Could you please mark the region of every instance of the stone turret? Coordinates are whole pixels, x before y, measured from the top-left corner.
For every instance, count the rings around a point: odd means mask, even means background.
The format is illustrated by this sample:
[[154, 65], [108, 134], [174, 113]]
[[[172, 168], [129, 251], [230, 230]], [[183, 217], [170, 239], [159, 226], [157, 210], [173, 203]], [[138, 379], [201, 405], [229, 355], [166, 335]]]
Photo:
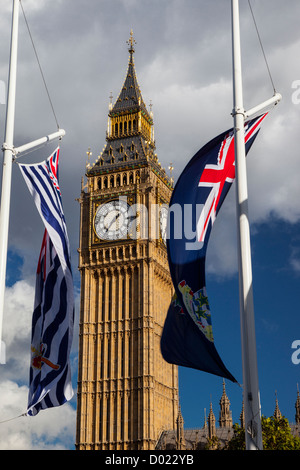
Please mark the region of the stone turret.
[[295, 405], [296, 412], [295, 419], [296, 424], [300, 424], [300, 397], [299, 393], [298, 384], [297, 385], [297, 399]]
[[220, 400], [220, 407], [219, 422], [219, 426], [222, 427], [232, 427], [232, 414], [230, 410], [230, 402], [228, 397], [226, 393], [225, 384], [224, 378], [223, 380], [223, 393]]
[[276, 398], [276, 403], [274, 412], [273, 416], [277, 419], [281, 419], [282, 417], [282, 416], [281, 412], [279, 408], [277, 396], [277, 392], [275, 392]]
[[242, 409], [240, 415], [240, 425], [243, 429], [245, 426], [245, 420], [244, 405], [244, 400], [242, 403]]
[[177, 426], [177, 431], [176, 446], [177, 450], [185, 450], [186, 447], [184, 435], [184, 422], [181, 411], [181, 409], [179, 406], [179, 410], [177, 420], [176, 422]]
[[212, 407], [212, 403], [210, 403], [210, 411], [208, 417], [208, 435], [209, 439], [210, 439], [215, 436], [216, 436], [215, 416], [214, 415]]

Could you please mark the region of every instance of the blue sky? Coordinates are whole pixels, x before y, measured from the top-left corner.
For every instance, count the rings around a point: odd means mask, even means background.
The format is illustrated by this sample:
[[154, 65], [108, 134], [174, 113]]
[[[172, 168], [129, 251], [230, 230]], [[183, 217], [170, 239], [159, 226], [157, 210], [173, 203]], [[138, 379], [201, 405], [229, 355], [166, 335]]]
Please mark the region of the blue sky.
[[[291, 422], [295, 422], [295, 403], [297, 396], [297, 384], [299, 380], [299, 366], [292, 363], [291, 357], [294, 350], [291, 347], [293, 341], [299, 337], [298, 331], [299, 272], [292, 267], [292, 256], [289, 243], [299, 237], [299, 224], [292, 225], [273, 220], [259, 226], [252, 238], [253, 280], [258, 368], [262, 411], [263, 416], [271, 416], [274, 412], [276, 391], [280, 410]], [[216, 346], [227, 367], [240, 383], [242, 383], [242, 371], [240, 345], [240, 323], [238, 299], [238, 275], [226, 279], [219, 280], [213, 275], [209, 275], [207, 285], [211, 307]], [[222, 392], [222, 379], [196, 371], [185, 370], [180, 368], [182, 395], [186, 400], [182, 405], [184, 417], [189, 419], [188, 426], [196, 426], [198, 419], [190, 405], [192, 400], [196, 399], [198, 413], [204, 414], [204, 409], [209, 410], [210, 399], [217, 420], [219, 415], [219, 402]], [[238, 423], [242, 404], [242, 391], [238, 385], [226, 381], [226, 389], [230, 402], [234, 421]], [[185, 379], [188, 383], [193, 378], [192, 390], [185, 386]]]
[[[69, 234], [76, 291], [76, 324], [72, 357], [74, 399], [60, 409], [42, 412], [35, 418], [22, 418], [0, 425], [0, 447], [7, 449], [38, 449], [73, 448], [75, 436], [79, 281], [77, 250], [79, 241], [79, 206], [75, 199], [80, 196], [81, 179], [85, 171], [87, 148], [91, 147], [95, 161], [104, 146], [110, 92], [116, 98], [122, 86], [128, 63], [127, 39], [132, 28], [137, 42], [135, 60], [137, 75], [145, 102], [153, 105], [156, 144], [159, 161], [165, 169], [173, 162], [175, 180], [198, 149], [215, 136], [232, 126], [232, 102], [230, 0], [189, 0], [88, 0], [22, 0], [60, 126], [68, 133], [61, 143], [60, 182]], [[299, 141], [300, 110], [298, 84], [300, 77], [299, 53], [300, 45], [299, 28], [300, 6], [298, 0], [289, 0], [288, 8], [279, 0], [252, 0], [252, 5], [276, 88], [283, 96], [282, 103], [270, 113], [247, 158], [257, 350], [262, 413], [269, 417], [274, 411], [276, 390], [281, 411], [290, 421], [294, 420], [300, 365], [291, 363], [292, 342], [299, 339], [300, 228]], [[43, 228], [33, 202], [16, 165], [13, 172], [6, 298], [3, 338], [7, 346], [7, 365], [1, 366], [0, 385], [0, 421], [17, 416], [25, 411], [27, 399], [30, 330], [34, 290], [34, 279]], [[229, 370], [242, 382], [235, 212], [235, 189], [233, 185], [213, 228], [207, 254], [207, 284], [216, 347]], [[54, 132], [56, 127], [23, 20], [20, 15], [20, 30], [15, 137], [16, 146]], [[247, 3], [241, 1], [241, 20], [244, 96], [245, 108], [250, 108], [270, 97], [273, 93]], [[223, 380], [202, 372], [180, 368], [180, 401], [186, 427], [202, 426], [211, 402], [217, 420]], [[0, 80], [7, 82], [10, 35], [11, 2], [2, 2], [0, 17]], [[241, 387], [225, 382], [234, 421], [239, 421], [242, 399]], [[50, 145], [23, 158], [22, 163], [41, 161], [50, 155], [55, 146]], [[0, 104], [0, 134], [4, 135], [5, 104]]]

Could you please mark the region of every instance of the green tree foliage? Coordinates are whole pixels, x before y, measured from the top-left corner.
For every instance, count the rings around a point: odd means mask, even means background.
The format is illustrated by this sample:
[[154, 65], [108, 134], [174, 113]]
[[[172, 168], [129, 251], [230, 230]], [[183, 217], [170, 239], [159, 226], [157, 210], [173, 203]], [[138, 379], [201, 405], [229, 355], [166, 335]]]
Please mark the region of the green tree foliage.
[[212, 438], [209, 438], [205, 446], [205, 450], [221, 450], [221, 444], [217, 436], [213, 436]]
[[[262, 416], [262, 426], [263, 448], [265, 450], [300, 450], [300, 438], [292, 435], [288, 420], [284, 417], [277, 419], [273, 416], [268, 418]], [[245, 432], [243, 428], [236, 423], [234, 426], [234, 434], [232, 438], [226, 446], [226, 450], [245, 450]]]

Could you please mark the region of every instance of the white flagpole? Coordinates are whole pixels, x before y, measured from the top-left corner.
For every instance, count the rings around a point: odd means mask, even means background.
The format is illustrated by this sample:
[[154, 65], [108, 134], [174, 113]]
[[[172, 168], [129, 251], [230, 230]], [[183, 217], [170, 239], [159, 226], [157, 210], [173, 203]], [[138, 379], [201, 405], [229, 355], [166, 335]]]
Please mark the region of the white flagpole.
[[16, 85], [17, 65], [18, 34], [19, 12], [19, 0], [13, 0], [13, 6], [11, 40], [9, 75], [6, 118], [5, 135], [5, 149], [3, 153], [3, 163], [2, 186], [1, 200], [0, 221], [0, 364], [5, 363], [5, 346], [2, 340], [2, 331], [4, 304], [5, 286], [7, 255], [8, 237], [11, 187], [11, 179], [13, 155], [14, 122], [15, 110]]
[[64, 135], [65, 137], [65, 130], [63, 129], [57, 129], [59, 130], [54, 133], [50, 134], [49, 135], [23, 145], [19, 147], [14, 148], [14, 154], [15, 158], [16, 158], [20, 157], [22, 153], [23, 154], [41, 146], [52, 141], [56, 139], [61, 139]]
[[262, 450], [261, 416], [257, 364], [253, 298], [250, 235], [250, 231], [248, 215], [248, 199], [244, 134], [244, 125], [245, 119], [243, 103], [240, 38], [239, 15], [239, 0], [232, 0], [232, 37], [233, 59], [233, 110], [235, 141], [236, 190], [237, 203], [238, 233], [240, 309], [243, 376], [243, 384], [245, 415], [245, 437], [247, 450]]
[[57, 138], [61, 138], [65, 135], [65, 131], [61, 129], [54, 133], [25, 145], [15, 149], [13, 144], [14, 136], [14, 130], [15, 108], [16, 90], [17, 68], [18, 32], [19, 20], [19, 0], [13, 0], [11, 39], [8, 87], [7, 105], [5, 131], [5, 140], [2, 147], [3, 153], [3, 163], [2, 186], [1, 197], [0, 220], [0, 364], [5, 364], [5, 345], [2, 339], [2, 334], [4, 307], [7, 256], [10, 206], [11, 186], [12, 168], [13, 158], [17, 155], [51, 141]]

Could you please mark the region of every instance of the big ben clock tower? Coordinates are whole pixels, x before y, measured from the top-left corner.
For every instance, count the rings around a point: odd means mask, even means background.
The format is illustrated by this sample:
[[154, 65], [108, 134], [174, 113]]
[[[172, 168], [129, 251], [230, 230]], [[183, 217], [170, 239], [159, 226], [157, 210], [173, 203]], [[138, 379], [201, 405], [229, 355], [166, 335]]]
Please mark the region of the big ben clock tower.
[[172, 183], [159, 163], [155, 151], [152, 112], [147, 110], [137, 81], [134, 62], [134, 39], [131, 31], [129, 42], [129, 62], [125, 81], [115, 104], [110, 103], [105, 148], [94, 164], [87, 164], [86, 185], [82, 184], [80, 203], [81, 213], [80, 226], [79, 266], [81, 281], [78, 392], [76, 448], [80, 450], [142, 450], [153, 449], [163, 430], [175, 429], [178, 412], [178, 368], [165, 362], [160, 353], [160, 339], [164, 322], [173, 292], [165, 244], [165, 217], [172, 190]]

